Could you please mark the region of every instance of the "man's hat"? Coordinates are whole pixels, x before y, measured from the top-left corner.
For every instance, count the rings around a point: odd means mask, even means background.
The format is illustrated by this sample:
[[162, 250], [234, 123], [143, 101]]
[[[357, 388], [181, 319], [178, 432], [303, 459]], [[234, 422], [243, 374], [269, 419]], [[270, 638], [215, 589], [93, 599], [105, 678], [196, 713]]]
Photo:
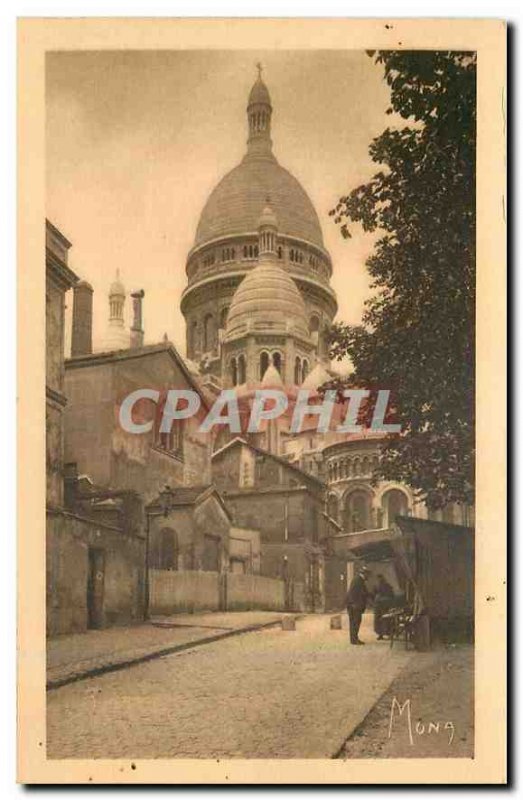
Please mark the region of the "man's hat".
[[368, 574], [370, 573], [370, 569], [366, 565], [362, 565], [360, 568], [360, 572], [362, 572]]

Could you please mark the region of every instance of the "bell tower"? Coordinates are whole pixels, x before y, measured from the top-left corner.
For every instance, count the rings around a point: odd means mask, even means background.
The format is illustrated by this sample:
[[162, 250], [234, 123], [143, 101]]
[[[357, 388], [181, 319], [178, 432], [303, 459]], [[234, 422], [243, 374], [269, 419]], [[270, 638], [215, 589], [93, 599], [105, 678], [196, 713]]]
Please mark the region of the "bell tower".
[[259, 62], [257, 66], [258, 72], [258, 76], [253, 86], [249, 95], [247, 110], [249, 130], [248, 145], [248, 153], [264, 153], [271, 152], [272, 148], [271, 133], [271, 124], [272, 108], [271, 101], [268, 89], [261, 76], [262, 72], [262, 66]]

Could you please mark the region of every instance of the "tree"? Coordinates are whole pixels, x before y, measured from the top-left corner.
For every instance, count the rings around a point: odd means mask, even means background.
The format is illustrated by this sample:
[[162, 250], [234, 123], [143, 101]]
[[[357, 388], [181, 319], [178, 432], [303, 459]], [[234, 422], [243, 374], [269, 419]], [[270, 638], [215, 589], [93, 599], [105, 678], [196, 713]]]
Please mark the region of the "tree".
[[474, 53], [377, 51], [368, 54], [384, 67], [386, 80], [391, 90], [391, 106], [386, 113], [397, 113], [411, 124], [400, 129], [388, 128], [369, 145], [370, 156], [383, 167], [369, 182], [354, 189], [330, 212], [345, 238], [350, 236], [349, 223], [360, 223], [364, 230], [382, 233], [367, 264], [375, 294], [366, 302], [361, 326], [335, 324], [331, 337], [332, 358], [350, 357], [354, 370], [347, 380], [334, 381], [338, 388], [353, 385], [391, 388], [394, 394], [395, 416], [402, 426], [402, 434], [385, 440], [378, 477], [406, 482], [415, 488], [430, 507], [438, 508], [450, 502], [473, 503], [474, 486], [475, 180], [476, 136], [476, 61]]

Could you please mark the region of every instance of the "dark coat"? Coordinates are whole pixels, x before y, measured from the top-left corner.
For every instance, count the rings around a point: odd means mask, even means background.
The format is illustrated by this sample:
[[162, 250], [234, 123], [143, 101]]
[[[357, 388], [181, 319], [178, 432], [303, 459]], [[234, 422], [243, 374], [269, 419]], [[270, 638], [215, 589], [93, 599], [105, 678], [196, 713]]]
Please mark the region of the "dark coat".
[[347, 608], [351, 606], [358, 610], [363, 611], [365, 610], [367, 604], [369, 593], [365, 582], [361, 575], [359, 574], [352, 579], [347, 595], [346, 600]]
[[378, 585], [374, 599], [374, 605], [375, 615], [381, 616], [380, 615], [387, 612], [394, 604], [394, 592], [392, 587], [386, 580], [382, 580]]

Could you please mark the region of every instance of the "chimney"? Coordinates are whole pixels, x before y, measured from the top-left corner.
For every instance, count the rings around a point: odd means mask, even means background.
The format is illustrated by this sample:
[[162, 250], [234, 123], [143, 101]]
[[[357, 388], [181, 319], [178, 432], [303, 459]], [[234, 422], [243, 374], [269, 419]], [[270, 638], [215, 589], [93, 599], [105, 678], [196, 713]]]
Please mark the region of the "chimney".
[[142, 302], [145, 294], [144, 289], [131, 293], [133, 305], [133, 323], [131, 329], [130, 346], [133, 348], [142, 347], [144, 340], [144, 333], [142, 325]]
[[80, 281], [74, 286], [73, 303], [72, 337], [71, 344], [71, 356], [73, 357], [92, 353], [92, 318], [93, 296], [93, 289], [91, 285], [85, 281]]

